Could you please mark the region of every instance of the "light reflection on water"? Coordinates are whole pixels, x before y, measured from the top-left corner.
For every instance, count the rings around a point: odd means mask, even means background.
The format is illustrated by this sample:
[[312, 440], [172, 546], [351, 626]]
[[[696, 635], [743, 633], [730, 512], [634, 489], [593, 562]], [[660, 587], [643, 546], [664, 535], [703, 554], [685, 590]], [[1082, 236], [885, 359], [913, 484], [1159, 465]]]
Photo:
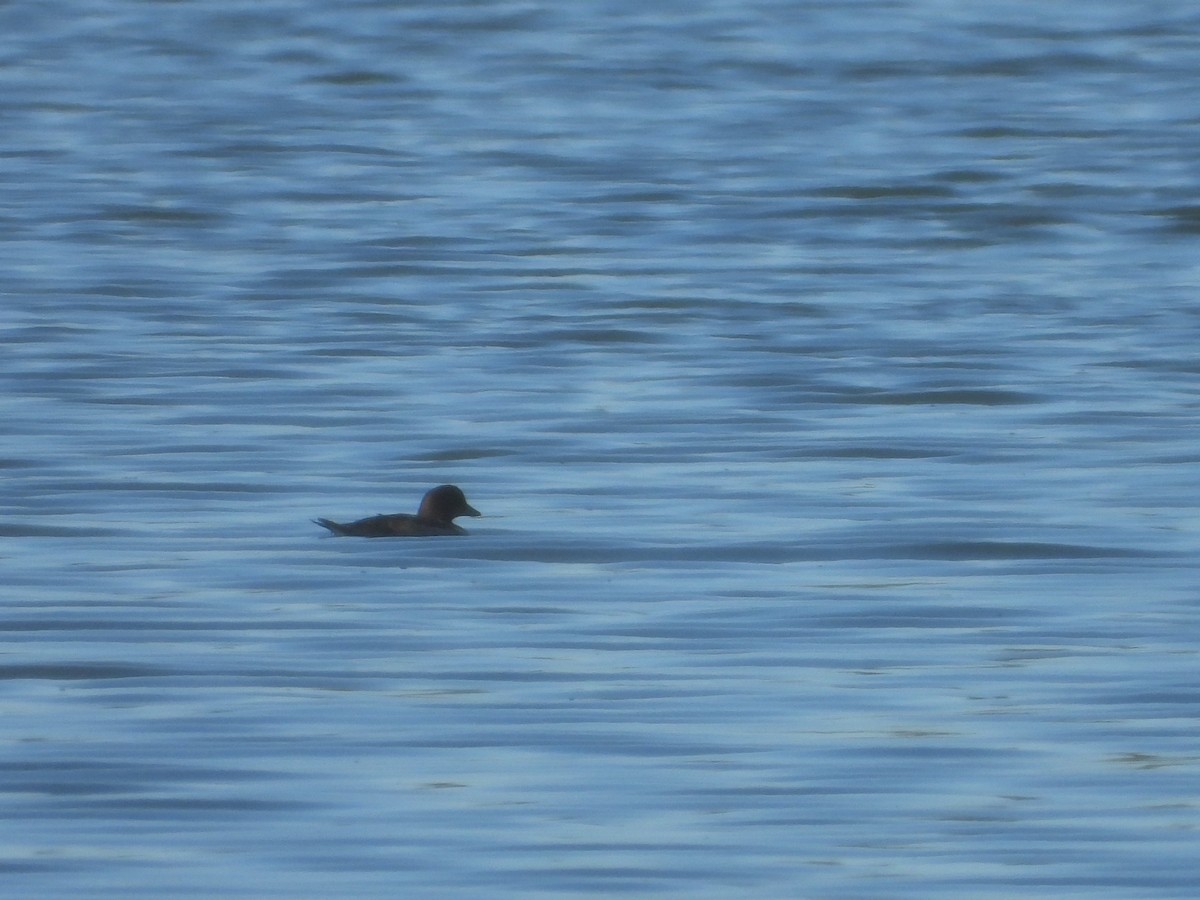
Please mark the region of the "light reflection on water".
[[[292, 17], [232, 2], [119, 13], [119, 36], [84, 15], [67, 35], [43, 12], [15, 31], [7, 98], [12, 175], [0, 193], [15, 252], [0, 318], [7, 354], [0, 405], [3, 740], [0, 781], [11, 810], [0, 865], [21, 895], [155, 896], [631, 895], [860, 897], [1189, 896], [1195, 877], [1193, 478], [1195, 215], [1179, 200], [1186, 30], [1103, 3], [1092, 22], [1030, 28], [1019, 3], [948, 15], [938, 4], [821, 10], [712, 2], [687, 13], [542, 11], [507, 2], [419, 11], [364, 6]], [[484, 514], [464, 540], [362, 541], [324, 537], [309, 519], [411, 510], [429, 485], [458, 482]], [[960, 36], [923, 54], [933, 22]], [[50, 34], [56, 65], [31, 66]]]

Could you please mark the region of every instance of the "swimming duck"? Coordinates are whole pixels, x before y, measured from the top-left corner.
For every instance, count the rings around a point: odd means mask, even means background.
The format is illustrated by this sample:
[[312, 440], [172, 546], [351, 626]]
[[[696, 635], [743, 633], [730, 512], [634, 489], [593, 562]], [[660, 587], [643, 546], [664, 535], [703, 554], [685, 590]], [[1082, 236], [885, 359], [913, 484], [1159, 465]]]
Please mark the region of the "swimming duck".
[[370, 537], [406, 536], [435, 536], [466, 535], [467, 531], [453, 523], [453, 519], [460, 516], [478, 517], [483, 515], [468, 504], [463, 492], [458, 486], [446, 484], [433, 488], [424, 495], [416, 515], [404, 514], [378, 515], [343, 524], [323, 518], [313, 519], [315, 523], [338, 535]]

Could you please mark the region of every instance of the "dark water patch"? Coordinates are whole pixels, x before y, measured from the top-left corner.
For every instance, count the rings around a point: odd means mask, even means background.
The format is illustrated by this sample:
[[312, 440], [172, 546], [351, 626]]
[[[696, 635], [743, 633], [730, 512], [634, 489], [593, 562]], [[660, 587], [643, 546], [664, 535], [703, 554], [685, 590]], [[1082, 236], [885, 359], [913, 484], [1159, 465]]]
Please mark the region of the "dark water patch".
[[[1036, 205], [1013, 203], [996, 204], [960, 204], [945, 208], [944, 213], [950, 222], [961, 227], [974, 229], [997, 240], [1012, 237], [1014, 233], [1052, 229], [1077, 223], [1076, 216], [1065, 215], [1063, 211]], [[1046, 231], [1042, 231], [1046, 236], [1050, 236]]]
[[[448, 232], [436, 233], [398, 234], [382, 238], [367, 238], [364, 246], [380, 250], [390, 259], [398, 253], [422, 259], [438, 258], [447, 261], [459, 261], [468, 256], [486, 252], [492, 245], [490, 239]], [[565, 254], [571, 253], [565, 247], [558, 251]], [[546, 248], [544, 252], [553, 253], [555, 248]], [[396, 302], [391, 297], [386, 302]]]
[[801, 454], [806, 458], [823, 459], [932, 459], [953, 457], [959, 454], [950, 451], [920, 450], [920, 449], [861, 446], [855, 447], [820, 448], [804, 449]]
[[201, 494], [214, 496], [225, 495], [240, 495], [283, 494], [294, 493], [301, 489], [281, 483], [246, 482], [242, 483], [186, 481], [175, 482], [146, 480], [144, 481], [126, 481], [90, 484], [80, 483], [75, 486], [77, 490], [85, 490], [90, 487], [113, 492], [127, 492], [157, 494], [164, 496], [187, 495]]
[[609, 729], [587, 728], [577, 731], [566, 728], [548, 728], [528, 724], [505, 732], [465, 730], [456, 736], [441, 738], [406, 738], [390, 742], [393, 746], [414, 749], [517, 748], [534, 747], [544, 752], [574, 756], [582, 752], [602, 759], [607, 757], [657, 759], [662, 758], [674, 759], [718, 754], [723, 756], [753, 753], [757, 748], [750, 743], [731, 745], [718, 739], [707, 741], [694, 741], [668, 735], [650, 736], [637, 729], [624, 733]]
[[988, 184], [1006, 180], [1009, 176], [997, 170], [981, 169], [950, 169], [935, 174], [937, 178], [951, 183], [970, 184]]
[[[947, 606], [914, 603], [909, 605], [878, 606], [854, 612], [833, 615], [825, 614], [814, 616], [809, 624], [815, 626], [853, 627], [871, 629], [910, 628], [975, 628], [992, 626], [1027, 619], [1032, 611], [1016, 606], [1010, 608], [973, 606], [966, 603]], [[854, 665], [861, 666], [861, 662], [856, 660]]]
[[612, 328], [578, 328], [574, 329], [557, 329], [533, 333], [528, 338], [534, 345], [539, 344], [575, 343], [604, 345], [615, 344], [646, 344], [662, 342], [663, 336], [646, 332]]
[[855, 185], [835, 186], [819, 189], [813, 192], [813, 196], [854, 200], [905, 199], [930, 198], [942, 199], [954, 196], [956, 192], [951, 188], [937, 184], [913, 185]]
[[[421, 328], [429, 325], [428, 316], [416, 314], [400, 309], [354, 309], [344, 313], [343, 318], [347, 325], [352, 323], [373, 328]], [[346, 327], [345, 331], [351, 330]]]
[[1160, 554], [1127, 548], [1042, 542], [994, 541], [930, 541], [932, 542], [893, 546], [892, 550], [899, 558], [957, 560], [1038, 560], [1061, 559], [1130, 559], [1153, 558]]
[[1162, 229], [1173, 234], [1188, 235], [1200, 234], [1200, 205], [1182, 205], [1147, 211], [1147, 215], [1167, 220]]
[[1004, 125], [981, 125], [966, 128], [956, 132], [957, 136], [983, 140], [1028, 139], [1037, 139], [1049, 137], [1049, 133], [1039, 129], [1018, 126]]
[[917, 238], [911, 238], [908, 242], [908, 246], [914, 250], [924, 250], [939, 252], [947, 250], [952, 251], [969, 251], [997, 245], [996, 236], [981, 236], [944, 236]]
[[860, 82], [891, 81], [905, 81], [911, 79], [933, 77], [939, 70], [939, 66], [931, 62], [915, 60], [907, 60], [902, 62], [898, 61], [877, 62], [846, 66], [841, 69], [841, 74], [846, 80]]
[[212, 211], [166, 206], [112, 206], [98, 211], [96, 215], [100, 219], [150, 225], [154, 226], [171, 225], [215, 227], [222, 220], [223, 215]]
[[[402, 675], [391, 673], [378, 677], [351, 672], [346, 673], [268, 672], [250, 670], [245, 672], [233, 671], [210, 675], [199, 675], [188, 673], [172, 673], [169, 678], [126, 679], [112, 685], [95, 682], [81, 682], [78, 689], [81, 693], [93, 692], [106, 703], [117, 701], [128, 704], [152, 703], [168, 689], [177, 697], [186, 694], [203, 696], [210, 692], [232, 693], [276, 690], [333, 696], [348, 696], [360, 692], [380, 692]], [[144, 728], [147, 732], [172, 729], [171, 725], [146, 724]], [[231, 713], [227, 717], [230, 721], [241, 718]], [[428, 676], [423, 674], [412, 678], [422, 680]]]
[[[738, 561], [743, 562], [774, 563], [825, 559], [830, 558], [830, 548], [804, 547], [799, 539], [795, 543], [714, 544], [673, 546], [620, 545], [607, 547], [588, 543], [570, 546], [485, 547], [477, 544], [468, 551], [472, 558], [548, 563], [607, 563], [632, 565], [648, 563], [689, 562], [703, 564]], [[834, 558], [846, 558], [834, 552]]]
[[[43, 759], [0, 762], [0, 777], [17, 780], [30, 790], [65, 795], [77, 792], [107, 794], [128, 791], [133, 784], [145, 788], [150, 785], [181, 783], [238, 783], [283, 779], [285, 775], [267, 770], [216, 766], [196, 766], [157, 762], [148, 760], [112, 761], [104, 759], [59, 758], [52, 755]], [[48, 753], [55, 753], [55, 748], [47, 747]]]
[[95, 860], [84, 860], [64, 858], [60, 855], [55, 857], [38, 860], [0, 860], [0, 873], [14, 876], [31, 874], [52, 875], [58, 875], [70, 873], [83, 873], [94, 872], [97, 864]]
[[1171, 554], [1126, 547], [1027, 541], [964, 541], [936, 540], [906, 543], [882, 539], [878, 543], [862, 536], [845, 536], [834, 539], [803, 534], [798, 525], [795, 540], [761, 540], [753, 542], [626, 543], [610, 545], [593, 541], [570, 544], [541, 541], [532, 545], [476, 541], [438, 548], [458, 558], [568, 564], [609, 564], [620, 567], [655, 565], [690, 564], [698, 570], [731, 563], [776, 564], [845, 560], [887, 560], [999, 561], [1163, 559]]
[[1048, 181], [1042, 183], [1029, 185], [1026, 189], [1032, 194], [1057, 200], [1095, 197], [1104, 198], [1124, 197], [1126, 192], [1116, 186], [1108, 186], [1084, 183], [1073, 181]]
[[40, 324], [21, 327], [10, 327], [5, 331], [4, 338], [6, 344], [13, 345], [28, 344], [39, 346], [64, 342], [75, 342], [82, 338], [90, 339], [101, 334], [103, 329], [75, 324]]
[[172, 670], [156, 667], [115, 663], [48, 663], [46, 664], [18, 664], [0, 665], [0, 680], [10, 681], [17, 680], [49, 680], [54, 681], [107, 680], [137, 678], [160, 678], [172, 674]]
[[[452, 264], [443, 265], [431, 262], [419, 263], [394, 262], [387, 264], [363, 263], [328, 268], [318, 272], [302, 269], [278, 272], [275, 277], [286, 284], [299, 284], [311, 290], [316, 284], [325, 283], [338, 288], [346, 281], [362, 282], [372, 280], [401, 280], [439, 276], [449, 278], [460, 271], [460, 267]], [[303, 203], [314, 198], [290, 197], [290, 201]]]
[[1067, 72], [1082, 72], [1135, 71], [1136, 67], [1122, 56], [1102, 55], [1063, 50], [1032, 56], [1018, 56], [978, 60], [952, 67], [952, 74], [959, 76], [1018, 78], [1048, 77]]
[[[1064, 659], [1078, 655], [1083, 651], [1061, 647], [1048, 647], [1009, 647], [997, 653], [995, 657], [996, 661], [1002, 664], [1020, 664], [1033, 661]], [[1086, 652], [1096, 653], [1101, 652], [1099, 649]]]
[[84, 526], [54, 526], [9, 522], [0, 522], [0, 537], [26, 537], [81, 538], [114, 537], [125, 535], [130, 532], [126, 529], [120, 529]]
[[690, 199], [684, 191], [655, 188], [640, 190], [627, 190], [621, 189], [600, 193], [588, 198], [582, 198], [583, 202], [643, 205], [669, 204], [674, 205], [681, 204]]
[[337, 86], [392, 85], [402, 83], [403, 79], [392, 73], [375, 70], [355, 69], [325, 74], [308, 79], [308, 83], [323, 84]]
[[902, 406], [931, 405], [1007, 406], [1026, 405], [1044, 402], [1049, 398], [1041, 395], [1018, 391], [999, 389], [951, 389], [943, 390], [896, 392], [865, 391], [854, 395], [846, 395], [842, 399], [847, 402]]
[[181, 796], [177, 797], [130, 798], [62, 801], [48, 808], [45, 816], [59, 814], [65, 809], [72, 810], [81, 815], [94, 815], [98, 813], [113, 813], [132, 820], [165, 818], [172, 820], [180, 816], [204, 818], [234, 814], [303, 812], [326, 808], [326, 804], [300, 800], [270, 800], [251, 798], [221, 798]]
[[1174, 374], [1200, 375], [1200, 361], [1190, 357], [1182, 357], [1168, 358], [1156, 357], [1152, 359], [1146, 358], [1134, 358], [1105, 361], [1096, 363], [1100, 367], [1106, 367], [1122, 369], [1144, 370]]
[[1165, 715], [1169, 709], [1171, 715], [1178, 715], [1185, 711], [1190, 715], [1195, 715], [1200, 709], [1200, 690], [1192, 687], [1183, 687], [1171, 686], [1158, 690], [1118, 693], [1099, 698], [1100, 702], [1121, 706], [1131, 706]]
[[[588, 683], [633, 680], [643, 680], [634, 675], [627, 674], [586, 672], [564, 672], [555, 670], [535, 671], [497, 670], [493, 671], [463, 669], [450, 672], [442, 672], [437, 675], [439, 679], [458, 682], [462, 681], [477, 682], [482, 684], [495, 683]], [[421, 678], [426, 676], [415, 672], [412, 677]]]
[[520, 453], [517, 449], [505, 450], [490, 448], [473, 448], [465, 447], [412, 455], [411, 459], [416, 462], [459, 462], [512, 456]]
[[[539, 275], [535, 275], [507, 278], [501, 283], [489, 283], [480, 285], [479, 291], [506, 294], [517, 292], [521, 294], [548, 294], [558, 298], [574, 293], [583, 293], [591, 290], [587, 282], [564, 276], [543, 277]], [[517, 341], [510, 343], [496, 342], [495, 346], [546, 346], [541, 342]]]
[[932, 764], [939, 760], [952, 764], [959, 762], [975, 764], [986, 758], [1009, 758], [1020, 752], [1015, 748], [1008, 748], [956, 746], [951, 741], [926, 743], [907, 736], [895, 736], [880, 745], [864, 747], [845, 747], [840, 751], [848, 759], [861, 758], [885, 760], [887, 764], [898, 765], [906, 761], [918, 764]]
[[10, 457], [8, 458], [0, 458], [0, 469], [16, 469], [37, 468], [43, 465], [41, 461], [25, 458], [20, 458]]
[[[336, 359], [385, 359], [394, 358], [396, 352], [391, 349], [368, 346], [359, 342], [357, 338], [343, 338], [343, 346], [335, 346], [318, 342], [298, 351], [301, 355], [321, 359], [325, 358]], [[370, 392], [369, 387], [366, 392]]]
[[[171, 610], [145, 603], [123, 603], [121, 611], [139, 618], [123, 618], [119, 617], [88, 619], [76, 618], [72, 612], [65, 612], [60, 615], [26, 619], [0, 619], [0, 633], [45, 632], [65, 636], [73, 632], [106, 631], [129, 634], [128, 641], [146, 641], [145, 632], [153, 632], [162, 636], [171, 633], [186, 635], [209, 632], [216, 633], [246, 633], [263, 632], [280, 633], [312, 631], [327, 633], [331, 627], [330, 622], [321, 620], [303, 621], [280, 617], [265, 619], [212, 617], [204, 619], [190, 619], [171, 615]], [[350, 621], [337, 623], [337, 631], [352, 631], [371, 628], [367, 625]], [[125, 571], [123, 567], [108, 571]], [[145, 618], [151, 614], [156, 618]]]
[[[1200, 766], [1200, 756], [1190, 755], [1165, 756], [1160, 754], [1150, 754], [1134, 752], [1130, 752], [1114, 756], [1109, 761], [1114, 764], [1144, 771], [1152, 771], [1181, 768], [1186, 769], [1194, 769]], [[1193, 803], [1181, 802], [1180, 809], [1193, 809]]]
[[188, 455], [194, 455], [202, 457], [213, 458], [225, 455], [236, 455], [256, 452], [257, 446], [253, 442], [229, 443], [191, 443], [179, 441], [159, 444], [141, 443], [127, 451], [126, 456], [141, 457]]

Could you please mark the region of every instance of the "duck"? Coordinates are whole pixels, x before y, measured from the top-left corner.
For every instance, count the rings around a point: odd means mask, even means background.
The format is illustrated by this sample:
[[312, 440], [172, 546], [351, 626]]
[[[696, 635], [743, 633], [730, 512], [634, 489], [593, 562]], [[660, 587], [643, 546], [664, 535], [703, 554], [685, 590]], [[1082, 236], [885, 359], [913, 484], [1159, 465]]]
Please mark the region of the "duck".
[[456, 485], [446, 484], [432, 488], [424, 495], [416, 515], [406, 514], [381, 514], [346, 523], [339, 523], [323, 517], [311, 520], [336, 535], [367, 537], [385, 537], [402, 536], [409, 537], [467, 535], [467, 531], [452, 521], [459, 516], [479, 517], [483, 515], [467, 502], [464, 492]]

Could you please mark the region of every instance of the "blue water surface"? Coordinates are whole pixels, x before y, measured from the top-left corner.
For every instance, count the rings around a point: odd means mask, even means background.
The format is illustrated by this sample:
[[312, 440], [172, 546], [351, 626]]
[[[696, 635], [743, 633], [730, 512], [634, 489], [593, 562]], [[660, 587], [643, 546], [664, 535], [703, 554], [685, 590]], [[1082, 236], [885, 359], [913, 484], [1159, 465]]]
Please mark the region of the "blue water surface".
[[[210, 898], [440, 897], [1189, 898], [1200, 876], [1196, 421], [1200, 389], [1200, 167], [1194, 143], [1200, 12], [1172, 3], [729, 0], [629, 3], [65, 0], [0, 8], [1, 183], [0, 548], [0, 894], [13, 897]], [[457, 482], [483, 514], [464, 539], [366, 540], [326, 537], [309, 519], [412, 511], [427, 487]]]

